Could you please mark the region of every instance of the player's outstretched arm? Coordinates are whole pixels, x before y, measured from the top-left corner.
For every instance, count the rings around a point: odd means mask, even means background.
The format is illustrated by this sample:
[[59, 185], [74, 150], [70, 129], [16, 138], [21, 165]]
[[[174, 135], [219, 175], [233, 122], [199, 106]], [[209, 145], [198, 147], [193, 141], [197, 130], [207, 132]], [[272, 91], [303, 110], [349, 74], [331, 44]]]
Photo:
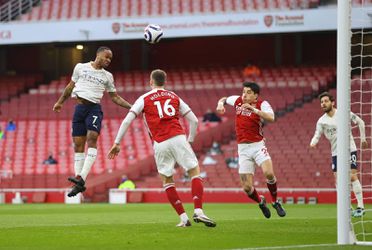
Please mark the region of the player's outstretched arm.
[[109, 92], [110, 97], [112, 101], [113, 102], [118, 105], [125, 108], [129, 109], [133, 106], [132, 105], [120, 96], [116, 93], [118, 92]]
[[323, 129], [320, 123], [318, 121], [316, 127], [316, 128], [313, 138], [311, 140], [310, 144], [310, 148], [316, 148], [317, 143], [318, 143], [322, 133], [323, 133]]
[[351, 113], [351, 120], [353, 123], [358, 125], [360, 134], [361, 142], [361, 146], [363, 149], [368, 147], [368, 143], [366, 139], [365, 130], [365, 122], [358, 116], [352, 112]]
[[218, 101], [216, 111], [220, 114], [224, 114], [226, 110], [225, 109], [224, 105], [225, 105], [227, 97], [223, 97]]
[[265, 112], [264, 111], [255, 109], [254, 111], [256, 111], [255, 113], [259, 116], [266, 121], [270, 122], [274, 122], [275, 120], [275, 115], [271, 113]]
[[108, 158], [111, 159], [113, 159], [119, 154], [120, 150], [120, 145], [115, 143], [110, 150], [108, 154]]
[[192, 143], [193, 142], [196, 135], [197, 128], [198, 124], [198, 119], [192, 111], [189, 111], [185, 116], [186, 119], [188, 120], [190, 128], [189, 127], [189, 131], [188, 142]]
[[248, 103], [245, 103], [241, 106], [244, 108], [250, 110], [257, 115], [263, 119], [268, 122], [273, 122], [275, 121], [275, 117], [274, 112], [271, 107], [267, 102], [265, 102], [261, 105], [266, 105], [266, 108], [262, 110], [260, 110], [256, 108]]
[[62, 94], [58, 100], [54, 105], [53, 107], [53, 111], [58, 112], [60, 112], [62, 108], [64, 102], [70, 97], [73, 90], [75, 86], [75, 82], [71, 81], [70, 81], [68, 85], [65, 88]]
[[246, 103], [241, 106], [243, 107], [250, 110], [254, 113], [259, 116], [266, 121], [270, 122], [274, 122], [275, 121], [275, 117], [274, 113], [266, 112], [265, 112], [261, 110], [257, 109], [251, 105], [247, 103]]

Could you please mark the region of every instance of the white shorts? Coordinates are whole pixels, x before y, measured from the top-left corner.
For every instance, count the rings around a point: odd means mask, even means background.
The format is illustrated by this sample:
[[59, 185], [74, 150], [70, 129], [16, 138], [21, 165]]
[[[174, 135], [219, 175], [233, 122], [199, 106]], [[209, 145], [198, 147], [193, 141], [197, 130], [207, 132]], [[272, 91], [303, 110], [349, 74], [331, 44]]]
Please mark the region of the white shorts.
[[193, 150], [190, 145], [187, 141], [185, 135], [178, 135], [160, 143], [154, 142], [153, 149], [154, 147], [154, 154], [158, 172], [159, 173], [168, 177], [173, 176], [174, 172], [174, 167], [176, 162], [181, 166], [187, 171], [194, 168], [198, 165], [198, 161]]
[[271, 158], [266, 148], [265, 143], [263, 139], [262, 141], [248, 144], [238, 144], [239, 166], [239, 174], [254, 174], [255, 172], [255, 164], [259, 166], [265, 161], [271, 159]]

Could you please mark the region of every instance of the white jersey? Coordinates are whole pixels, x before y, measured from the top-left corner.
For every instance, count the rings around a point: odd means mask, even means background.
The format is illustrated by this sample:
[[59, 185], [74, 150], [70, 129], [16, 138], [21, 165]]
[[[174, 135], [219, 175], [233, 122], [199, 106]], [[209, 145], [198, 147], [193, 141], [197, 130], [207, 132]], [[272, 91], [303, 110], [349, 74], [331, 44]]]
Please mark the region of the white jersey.
[[72, 92], [72, 97], [79, 97], [87, 100], [94, 103], [100, 103], [103, 96], [104, 91], [111, 92], [116, 92], [116, 91], [112, 74], [104, 69], [94, 69], [90, 62], [86, 63], [79, 63], [75, 66], [71, 80], [75, 82], [75, 86]]
[[[337, 108], [334, 114], [331, 118], [326, 112], [323, 116], [321, 116], [317, 122], [316, 129], [315, 133], [311, 141], [310, 145], [316, 145], [318, 142], [322, 134], [324, 134], [331, 144], [332, 156], [336, 156], [337, 154]], [[351, 120], [354, 124], [358, 124], [362, 141], [365, 140], [365, 128], [363, 120], [353, 113], [351, 112], [350, 116]], [[350, 152], [358, 151], [351, 131], [350, 132]]]

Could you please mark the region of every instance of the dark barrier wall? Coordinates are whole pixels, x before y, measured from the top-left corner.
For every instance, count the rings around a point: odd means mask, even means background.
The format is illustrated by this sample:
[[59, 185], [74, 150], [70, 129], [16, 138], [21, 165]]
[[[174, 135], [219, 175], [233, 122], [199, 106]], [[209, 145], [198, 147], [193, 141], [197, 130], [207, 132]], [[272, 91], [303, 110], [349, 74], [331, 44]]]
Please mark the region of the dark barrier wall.
[[189, 38], [165, 39], [155, 45], [148, 44], [143, 40], [93, 42], [87, 43], [83, 51], [78, 51], [74, 46], [78, 43], [60, 44], [26, 45], [8, 46], [1, 48], [6, 51], [0, 55], [5, 57], [5, 71], [12, 71], [18, 73], [42, 72], [49, 74], [52, 78], [71, 73], [73, 67], [77, 62], [93, 60], [98, 47], [104, 45], [111, 47], [114, 53], [114, 58], [110, 67], [110, 71], [117, 71], [143, 69], [185, 67], [199, 67], [211, 65], [244, 65], [248, 62], [264, 66], [271, 65], [292, 65], [324, 63], [336, 63], [336, 32], [323, 32], [321, 33], [296, 33], [238, 36], [202, 37]]

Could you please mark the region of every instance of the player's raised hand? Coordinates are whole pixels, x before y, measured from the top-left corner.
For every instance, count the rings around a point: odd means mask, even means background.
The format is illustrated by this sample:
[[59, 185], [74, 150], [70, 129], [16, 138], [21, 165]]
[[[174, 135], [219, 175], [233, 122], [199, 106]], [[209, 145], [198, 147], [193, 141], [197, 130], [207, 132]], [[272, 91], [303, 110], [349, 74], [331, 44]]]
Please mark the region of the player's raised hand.
[[248, 103], [244, 103], [244, 105], [243, 103], [241, 107], [249, 110], [254, 110], [254, 107]]
[[310, 148], [313, 149], [317, 148], [316, 147], [316, 144], [310, 144]]
[[54, 104], [53, 109], [54, 112], [60, 112], [62, 108], [62, 104], [61, 104], [58, 102]]
[[224, 114], [225, 112], [225, 108], [223, 104], [224, 103], [219, 102], [217, 106], [216, 111], [220, 114]]
[[365, 141], [362, 141], [361, 145], [363, 149], [368, 148], [368, 143], [365, 139]]
[[108, 154], [108, 158], [111, 159], [113, 159], [119, 154], [120, 150], [120, 146], [118, 144], [114, 144], [110, 150]]

